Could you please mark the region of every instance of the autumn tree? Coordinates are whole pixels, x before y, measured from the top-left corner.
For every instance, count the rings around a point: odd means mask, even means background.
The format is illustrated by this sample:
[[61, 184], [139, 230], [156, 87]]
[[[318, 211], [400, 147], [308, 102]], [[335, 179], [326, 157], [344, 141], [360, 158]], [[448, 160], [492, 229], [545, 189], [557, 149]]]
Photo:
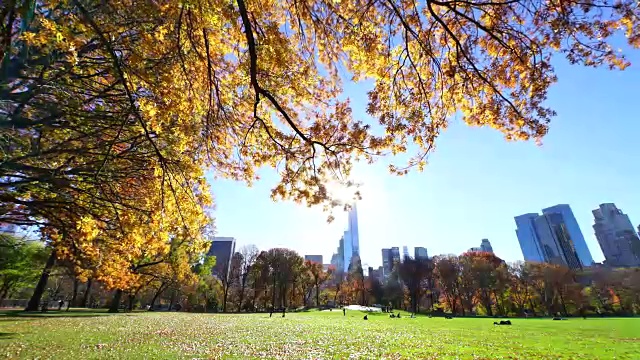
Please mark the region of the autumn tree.
[[429, 285], [429, 281], [432, 277], [433, 267], [433, 263], [428, 259], [417, 258], [419, 259], [405, 258], [399, 267], [399, 275], [409, 294], [412, 312], [417, 314], [420, 301], [427, 290]]
[[227, 313], [227, 304], [230, 291], [241, 281], [242, 273], [242, 267], [243, 259], [241, 253], [235, 252], [231, 257], [228, 262], [222, 262], [222, 269], [221, 274], [218, 274], [222, 285], [223, 294], [222, 301], [222, 311]]
[[384, 301], [384, 287], [380, 280], [376, 278], [369, 276], [366, 280], [367, 284], [366, 285], [366, 289], [369, 296], [372, 300], [372, 304], [378, 304], [382, 305]]
[[518, 314], [524, 314], [528, 308], [535, 317], [536, 314], [535, 307], [533, 303], [533, 296], [531, 288], [532, 275], [529, 264], [524, 262], [516, 262], [508, 266], [510, 283], [509, 286], [509, 294], [512, 302], [518, 310]]
[[[498, 301], [502, 299], [502, 294], [506, 289], [506, 278], [503, 274], [504, 266], [501, 260], [492, 253], [471, 251], [461, 255], [461, 263], [464, 267], [462, 273], [464, 277], [463, 284], [472, 283], [475, 290], [475, 296], [482, 305], [489, 316], [493, 316], [493, 303], [499, 304]], [[501, 309], [498, 304], [499, 311]]]
[[329, 274], [324, 271], [322, 264], [309, 261], [305, 261], [305, 265], [307, 268], [311, 276], [313, 287], [315, 290], [315, 294], [316, 306], [320, 307], [320, 302], [319, 298], [320, 294], [320, 286], [329, 278]]
[[[206, 0], [145, 2], [111, 1], [7, 0], [0, 5], [0, 180], [0, 222], [39, 227], [52, 251], [29, 307], [33, 309], [44, 289], [46, 278], [57, 258], [70, 259], [79, 256], [73, 243], [82, 240], [81, 253], [115, 251], [108, 261], [114, 265], [124, 250], [108, 244], [112, 238], [130, 245], [142, 229], [150, 233], [161, 211], [194, 213], [202, 207], [201, 194], [208, 193], [203, 170], [208, 167], [217, 175], [250, 183], [258, 179], [257, 170], [266, 165], [277, 169], [281, 179], [272, 191], [272, 197], [332, 208], [341, 205], [325, 185], [332, 180], [350, 186], [349, 175], [354, 160], [372, 161], [383, 155], [411, 152], [408, 163], [390, 165], [391, 173], [404, 174], [414, 167], [422, 170], [438, 136], [458, 113], [467, 125], [495, 127], [509, 140], [542, 139], [555, 112], [544, 105], [549, 88], [557, 79], [550, 60], [563, 55], [570, 63], [624, 69], [628, 64], [622, 53], [615, 52], [610, 44], [623, 33], [631, 47], [640, 47], [640, 9], [634, 0], [556, 1], [541, 3], [533, 0], [482, 2], [456, 0], [416, 2], [389, 0], [315, 0], [274, 2], [237, 0], [223, 3]], [[344, 80], [370, 84], [366, 109], [371, 121], [357, 121], [341, 87]], [[170, 197], [181, 206], [178, 212], [167, 208]], [[197, 230], [189, 217], [175, 221]], [[93, 236], [94, 222], [105, 235]], [[182, 188], [195, 196], [175, 195]]]
[[249, 246], [244, 246], [240, 249], [239, 254], [241, 261], [240, 260], [239, 275], [240, 277], [239, 282], [237, 310], [239, 313], [243, 308], [247, 286], [251, 272], [253, 266], [259, 253], [258, 248], [254, 245], [247, 245]]
[[458, 258], [455, 256], [446, 256], [444, 257], [435, 257], [434, 261], [435, 265], [435, 271], [437, 282], [446, 305], [452, 313], [456, 313], [457, 309], [459, 309], [458, 304], [461, 304], [460, 298], [461, 288], [460, 274], [461, 268]]
[[[391, 166], [394, 173], [405, 173], [411, 165], [421, 169], [439, 134], [457, 112], [468, 125], [496, 127], [508, 139], [539, 139], [545, 135], [554, 112], [544, 105], [548, 88], [557, 80], [550, 60], [557, 54], [576, 64], [624, 69], [629, 64], [609, 43], [622, 32], [631, 46], [640, 46], [639, 9], [633, 0], [564, 1], [541, 3], [534, 1], [469, 2], [453, 0], [418, 3], [389, 0], [273, 2], [237, 0], [226, 4], [197, 0], [186, 5], [177, 1], [131, 3], [121, 1], [99, 2], [38, 0], [29, 2], [5, 1], [0, 9], [0, 75], [3, 160], [0, 175], [6, 180], [0, 197], [3, 209], [0, 221], [32, 225], [56, 219], [55, 209], [63, 206], [91, 214], [86, 202], [121, 203], [109, 185], [148, 168], [140, 165], [156, 163], [155, 170], [167, 176], [192, 176], [183, 161], [184, 155], [197, 166], [210, 165], [219, 175], [251, 182], [257, 178], [256, 169], [267, 164], [278, 168], [282, 180], [273, 190], [273, 197], [334, 205], [325, 182], [332, 178], [345, 181], [354, 158], [373, 160], [375, 156], [417, 149], [406, 166]], [[339, 100], [344, 79], [374, 84], [368, 95], [367, 112], [384, 132], [353, 119], [348, 100]]]
[[622, 314], [631, 314], [640, 310], [640, 268], [624, 268], [620, 269], [615, 269], [610, 275], [611, 286], [614, 296], [614, 302]]

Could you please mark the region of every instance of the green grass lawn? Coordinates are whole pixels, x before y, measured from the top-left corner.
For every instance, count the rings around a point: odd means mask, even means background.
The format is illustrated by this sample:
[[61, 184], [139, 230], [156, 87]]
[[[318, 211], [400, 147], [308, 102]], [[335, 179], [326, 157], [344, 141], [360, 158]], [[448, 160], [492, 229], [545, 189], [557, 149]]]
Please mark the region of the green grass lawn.
[[391, 319], [386, 315], [370, 315], [368, 322], [362, 319], [363, 313], [351, 311], [344, 318], [341, 311], [325, 312], [312, 311], [307, 313], [290, 313], [283, 319], [279, 313], [270, 318], [268, 314], [241, 314], [138, 313], [110, 315], [92, 312], [49, 313], [46, 317], [39, 314], [0, 313], [0, 358], [50, 359], [160, 359], [219, 359], [273, 358], [286, 359], [341, 359], [350, 358], [373, 359], [444, 359], [640, 359], [640, 318], [614, 319], [577, 318], [566, 321], [553, 321], [549, 319], [512, 319], [513, 326], [492, 326], [493, 319], [456, 318], [452, 320], [426, 317]]

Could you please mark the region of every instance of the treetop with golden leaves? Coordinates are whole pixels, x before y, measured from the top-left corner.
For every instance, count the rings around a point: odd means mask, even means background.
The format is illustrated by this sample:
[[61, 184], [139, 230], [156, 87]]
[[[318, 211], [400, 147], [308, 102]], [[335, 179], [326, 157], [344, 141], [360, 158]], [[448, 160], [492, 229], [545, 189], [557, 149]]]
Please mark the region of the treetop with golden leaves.
[[[0, 115], [2, 142], [1, 177], [7, 181], [0, 191], [1, 220], [25, 225], [66, 222], [65, 216], [79, 220], [88, 216], [103, 221], [118, 219], [121, 211], [148, 214], [157, 203], [132, 194], [146, 194], [143, 184], [159, 191], [160, 206], [182, 186], [189, 194], [179, 206], [207, 204], [208, 189], [202, 168], [210, 168], [216, 176], [251, 182], [257, 179], [257, 170], [265, 165], [276, 168], [281, 176], [272, 196], [313, 204], [338, 205], [325, 185], [330, 181], [348, 181], [353, 160], [373, 161], [379, 156], [416, 150], [407, 164], [390, 166], [393, 173], [403, 174], [414, 167], [422, 169], [438, 138], [456, 113], [470, 126], [490, 126], [503, 133], [507, 140], [540, 140], [547, 132], [554, 111], [545, 105], [548, 89], [557, 80], [550, 59], [562, 55], [575, 64], [623, 69], [630, 64], [611, 44], [613, 38], [622, 33], [631, 47], [640, 47], [640, 10], [636, 0], [503, 0], [490, 1], [336, 0], [196, 0], [174, 1], [7, 0], [0, 7]], [[344, 81], [372, 82], [366, 107], [371, 119], [355, 119], [341, 87]]]

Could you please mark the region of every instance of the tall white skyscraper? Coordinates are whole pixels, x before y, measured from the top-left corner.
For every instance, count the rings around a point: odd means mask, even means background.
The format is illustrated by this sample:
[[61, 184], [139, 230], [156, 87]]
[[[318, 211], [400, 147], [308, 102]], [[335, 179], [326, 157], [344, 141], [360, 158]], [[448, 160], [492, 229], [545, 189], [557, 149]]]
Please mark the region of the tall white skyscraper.
[[403, 261], [404, 261], [411, 256], [409, 254], [408, 248], [407, 246], [403, 246]]
[[357, 210], [355, 202], [348, 213], [348, 220], [347, 229], [344, 233], [343, 237], [344, 241], [344, 250], [343, 254], [344, 258], [343, 265], [343, 270], [347, 272], [354, 258], [355, 257], [359, 259], [360, 250], [359, 245], [359, 234], [358, 229]]
[[594, 218], [594, 224], [593, 226], [595, 234], [606, 260], [606, 265], [614, 267], [631, 267], [640, 266], [640, 240], [628, 216], [625, 214], [612, 203], [599, 204], [599, 208], [592, 211]]

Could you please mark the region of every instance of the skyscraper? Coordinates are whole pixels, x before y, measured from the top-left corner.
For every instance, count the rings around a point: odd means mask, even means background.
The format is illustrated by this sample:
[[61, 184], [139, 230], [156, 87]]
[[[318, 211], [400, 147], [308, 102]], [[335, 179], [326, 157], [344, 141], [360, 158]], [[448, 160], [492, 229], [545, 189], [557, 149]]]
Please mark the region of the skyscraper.
[[359, 236], [357, 216], [357, 209], [354, 203], [348, 213], [348, 220], [347, 229], [344, 233], [343, 238], [343, 271], [348, 272], [349, 267], [355, 258], [359, 260]]
[[403, 246], [403, 261], [404, 261], [411, 256], [409, 254], [408, 248], [407, 246]]
[[640, 240], [627, 214], [625, 214], [612, 203], [599, 204], [599, 208], [592, 211], [594, 218], [594, 224], [593, 226], [595, 234], [606, 260], [606, 265], [614, 267], [629, 267], [640, 266]]
[[482, 239], [481, 244], [479, 247], [473, 247], [469, 248], [468, 252], [484, 252], [493, 253], [493, 250], [491, 245], [488, 239]]
[[310, 261], [314, 263], [323, 264], [323, 256], [321, 255], [305, 255], [305, 261]]
[[569, 206], [563, 204], [544, 209], [542, 215], [531, 213], [518, 216], [514, 218], [517, 226], [516, 232], [525, 260], [535, 262], [545, 262], [564, 265], [574, 269], [589, 266], [594, 262], [575, 218]]
[[591, 266], [594, 262], [589, 249], [575, 217], [569, 205], [567, 204], [559, 204], [542, 210], [542, 214], [560, 214], [562, 221], [564, 224], [563, 228], [571, 241], [572, 241], [579, 259], [583, 267]]
[[428, 253], [426, 248], [422, 247], [415, 247], [414, 250], [414, 255], [415, 259], [428, 259]]
[[540, 215], [536, 213], [529, 213], [514, 217], [517, 226], [516, 233], [525, 261], [532, 262], [545, 262], [545, 258], [535, 230], [535, 219]]
[[583, 267], [575, 248], [574, 242], [569, 231], [562, 215], [558, 213], [551, 213], [542, 215], [535, 220], [538, 237], [548, 262], [550, 263], [567, 266], [572, 269], [579, 269]]
[[352, 254], [358, 256], [360, 255], [359, 238], [359, 233], [357, 215], [357, 211], [356, 204], [354, 203], [348, 214], [348, 228], [351, 238]]
[[400, 263], [401, 261], [399, 248], [397, 247], [393, 247], [390, 249], [391, 261], [391, 265], [392, 271], [396, 266], [396, 265]]
[[493, 253], [493, 250], [491, 245], [488, 239], [482, 239], [481, 244], [481, 250], [485, 252]]
[[344, 237], [340, 237], [342, 238], [339, 241], [339, 245], [337, 249], [337, 252], [332, 255], [331, 264], [332, 265], [334, 266], [336, 271], [341, 273], [344, 272]]
[[386, 248], [382, 248], [382, 260], [383, 276], [389, 276], [387, 275], [391, 273], [392, 268], [391, 263], [392, 265], [391, 249]]
[[212, 274], [223, 280], [228, 274], [231, 263], [231, 259], [235, 251], [235, 238], [231, 237], [214, 237], [210, 248], [207, 255], [216, 257], [216, 264], [212, 270]]

